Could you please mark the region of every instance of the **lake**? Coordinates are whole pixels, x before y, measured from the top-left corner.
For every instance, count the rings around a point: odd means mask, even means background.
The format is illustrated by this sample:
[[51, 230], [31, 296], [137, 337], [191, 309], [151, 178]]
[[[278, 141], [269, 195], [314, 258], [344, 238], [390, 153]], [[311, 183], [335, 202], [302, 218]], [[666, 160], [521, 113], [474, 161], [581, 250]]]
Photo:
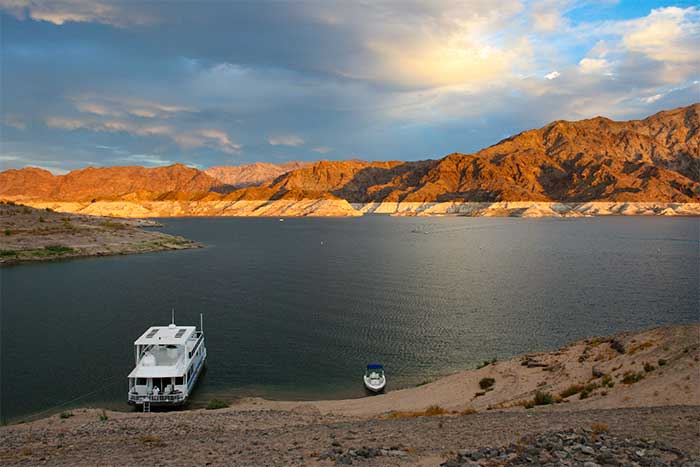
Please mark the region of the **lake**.
[[151, 325], [168, 325], [173, 307], [178, 325], [194, 325], [203, 312], [209, 366], [194, 395], [194, 407], [216, 397], [230, 400], [244, 396], [289, 399], [364, 397], [360, 376], [367, 362], [384, 363], [391, 389], [415, 385], [496, 357], [502, 359], [519, 353], [557, 348], [582, 337], [698, 320], [700, 224], [697, 218], [635, 218], [525, 219], [503, 218], [406, 218], [367, 216], [360, 218], [293, 218], [284, 220], [259, 218], [191, 218], [163, 219], [164, 231], [203, 242], [204, 249], [21, 265], [0, 269], [0, 405], [3, 422], [16, 421], [77, 406], [102, 406], [126, 410], [127, 378], [133, 364], [133, 341]]

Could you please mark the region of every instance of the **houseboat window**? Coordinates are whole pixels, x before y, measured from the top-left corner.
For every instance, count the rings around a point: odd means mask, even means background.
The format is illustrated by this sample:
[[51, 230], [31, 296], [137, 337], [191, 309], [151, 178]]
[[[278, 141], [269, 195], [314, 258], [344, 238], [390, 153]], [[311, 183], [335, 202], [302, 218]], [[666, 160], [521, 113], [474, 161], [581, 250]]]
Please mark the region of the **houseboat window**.
[[183, 377], [176, 377], [175, 380], [175, 384], [178, 385], [182, 385], [183, 383]]
[[146, 378], [137, 378], [136, 381], [136, 385], [146, 385], [147, 383], [147, 382]]

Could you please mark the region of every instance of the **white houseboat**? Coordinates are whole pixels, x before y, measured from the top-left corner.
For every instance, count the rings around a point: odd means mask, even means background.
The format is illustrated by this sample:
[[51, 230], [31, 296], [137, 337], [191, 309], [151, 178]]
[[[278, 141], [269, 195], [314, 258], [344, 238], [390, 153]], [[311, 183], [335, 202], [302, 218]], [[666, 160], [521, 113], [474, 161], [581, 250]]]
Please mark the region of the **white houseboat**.
[[135, 341], [135, 367], [128, 377], [129, 387], [128, 400], [129, 404], [142, 405], [144, 411], [150, 411], [150, 406], [175, 406], [185, 404], [205, 363], [207, 354], [200, 316], [200, 331], [194, 326], [178, 326], [173, 323], [167, 326], [152, 326]]

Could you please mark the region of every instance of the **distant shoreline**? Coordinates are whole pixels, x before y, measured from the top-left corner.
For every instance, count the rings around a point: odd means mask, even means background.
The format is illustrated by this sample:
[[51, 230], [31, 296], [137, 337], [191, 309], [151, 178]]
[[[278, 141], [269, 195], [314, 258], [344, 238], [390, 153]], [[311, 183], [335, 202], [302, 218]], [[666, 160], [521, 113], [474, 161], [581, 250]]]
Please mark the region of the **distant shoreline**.
[[339, 199], [299, 199], [219, 201], [100, 201], [88, 202], [29, 200], [16, 201], [38, 209], [50, 209], [60, 212], [98, 216], [133, 218], [201, 217], [357, 217], [367, 214], [385, 214], [395, 216], [444, 216], [448, 215], [471, 217], [526, 217], [530, 218], [547, 217], [558, 218], [612, 216], [638, 216], [693, 217], [700, 216], [700, 203], [644, 202], [544, 202], [540, 201], [478, 202], [451, 201], [445, 202], [350, 203]]
[[154, 221], [135, 219], [119, 219], [57, 212], [49, 208], [39, 209], [12, 203], [1, 203], [0, 208], [0, 267], [25, 263], [53, 261], [77, 258], [122, 255], [197, 248], [203, 247], [199, 243], [180, 237], [159, 232], [147, 231], [140, 228], [146, 226], [152, 227], [160, 225]]

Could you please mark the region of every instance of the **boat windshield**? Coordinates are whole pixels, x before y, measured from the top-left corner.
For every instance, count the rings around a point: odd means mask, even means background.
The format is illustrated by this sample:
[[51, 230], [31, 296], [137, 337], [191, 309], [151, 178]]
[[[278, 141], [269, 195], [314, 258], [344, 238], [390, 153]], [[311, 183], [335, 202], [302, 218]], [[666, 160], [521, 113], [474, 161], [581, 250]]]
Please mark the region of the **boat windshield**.
[[379, 365], [368, 365], [365, 373], [367, 377], [376, 378], [380, 378], [384, 376], [384, 368]]

